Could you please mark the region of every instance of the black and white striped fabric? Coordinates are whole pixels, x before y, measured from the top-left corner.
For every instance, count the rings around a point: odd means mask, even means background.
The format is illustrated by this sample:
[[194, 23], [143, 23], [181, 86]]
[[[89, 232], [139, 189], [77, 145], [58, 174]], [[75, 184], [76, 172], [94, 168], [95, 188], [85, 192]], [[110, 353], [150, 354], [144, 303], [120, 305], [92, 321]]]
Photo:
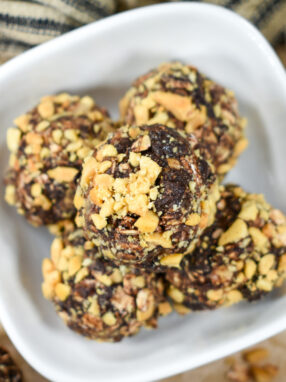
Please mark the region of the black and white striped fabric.
[[[48, 0], [26, 1], [0, 0], [0, 63], [5, 61], [31, 47], [46, 41], [80, 26], [97, 20], [123, 10], [150, 4], [163, 2], [165, 1], [145, 0]], [[205, 2], [222, 5], [237, 12], [248, 19], [256, 25], [269, 40], [273, 44], [285, 42], [286, 28], [286, 0], [210, 0]]]

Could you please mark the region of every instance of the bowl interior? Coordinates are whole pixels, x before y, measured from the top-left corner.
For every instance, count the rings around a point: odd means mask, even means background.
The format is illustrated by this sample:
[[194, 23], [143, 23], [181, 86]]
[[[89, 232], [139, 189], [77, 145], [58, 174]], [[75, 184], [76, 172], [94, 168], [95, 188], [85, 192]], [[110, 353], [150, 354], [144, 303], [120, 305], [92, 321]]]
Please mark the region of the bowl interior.
[[[218, 7], [192, 3], [182, 3], [144, 8], [118, 15], [80, 29], [30, 51], [0, 68], [0, 161], [1, 165], [0, 174], [2, 179], [9, 158], [5, 144], [5, 133], [15, 117], [32, 107], [41, 96], [62, 91], [92, 95], [98, 103], [108, 107], [114, 117], [118, 116], [117, 103], [134, 78], [162, 62], [179, 59], [197, 66], [210, 77], [235, 91], [242, 113], [248, 120], [247, 134], [250, 141], [249, 149], [243, 154], [237, 166], [228, 176], [226, 181], [237, 182], [247, 190], [253, 192], [264, 193], [269, 202], [286, 211], [284, 166], [286, 154], [283, 146], [286, 138], [285, 122], [286, 118], [286, 83], [285, 72], [270, 47], [255, 29], [235, 14]], [[92, 380], [126, 382], [147, 381], [166, 376], [200, 365], [250, 345], [286, 328], [286, 303], [285, 288], [274, 292], [267, 298], [255, 304], [240, 304], [230, 308], [212, 312], [195, 313], [183, 318], [175, 315], [161, 319], [159, 331], [143, 331], [137, 336], [116, 344], [100, 344], [88, 341], [69, 331], [57, 317], [50, 303], [41, 297], [41, 258], [48, 256], [51, 237], [44, 229], [33, 229], [9, 207], [3, 201], [4, 188], [1, 187], [0, 212], [0, 313], [4, 326], [22, 354], [38, 371], [52, 380], [75, 382]]]

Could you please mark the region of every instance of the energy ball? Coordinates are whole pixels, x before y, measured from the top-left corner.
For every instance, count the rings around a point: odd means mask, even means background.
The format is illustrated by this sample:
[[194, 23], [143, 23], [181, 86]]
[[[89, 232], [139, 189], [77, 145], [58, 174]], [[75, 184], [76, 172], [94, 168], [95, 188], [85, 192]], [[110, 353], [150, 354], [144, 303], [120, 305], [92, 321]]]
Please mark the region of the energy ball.
[[234, 165], [239, 155], [247, 147], [247, 140], [244, 135], [245, 120], [239, 116], [237, 102], [233, 92], [226, 89], [208, 78], [193, 67], [177, 62], [164, 64], [135, 80], [133, 85], [120, 102], [120, 112], [122, 120], [128, 124], [149, 124], [160, 123], [179, 130], [194, 134], [201, 142], [206, 153], [212, 161], [221, 179]]
[[217, 204], [217, 210], [215, 222], [211, 227], [207, 228], [201, 237], [198, 246], [192, 254], [184, 257], [178, 269], [171, 268], [166, 272], [166, 277], [170, 284], [168, 294], [174, 302], [174, 306], [179, 312], [184, 313], [190, 310], [212, 309], [237, 303], [243, 299], [250, 301], [258, 299], [276, 287], [281, 285], [286, 276], [286, 218], [279, 210], [271, 208], [262, 195], [245, 193], [239, 186], [228, 185], [221, 188], [221, 198]]
[[105, 257], [121, 263], [135, 264], [155, 269], [191, 251], [198, 236], [213, 221], [215, 210], [215, 202], [218, 197], [218, 187], [212, 167], [202, 156], [199, 149], [190, 145], [189, 141], [174, 129], [157, 124], [150, 126], [133, 127], [126, 126], [109, 135], [107, 140], [96, 148], [93, 154], [84, 162], [82, 174], [75, 198], [75, 206], [80, 211], [76, 223], [83, 227], [88, 238], [93, 241]]
[[83, 160], [96, 145], [103, 140], [112, 128], [108, 113], [105, 109], [98, 107], [90, 97], [86, 96], [82, 98], [65, 94], [44, 97], [36, 107], [26, 114], [20, 116], [14, 121], [16, 126], [8, 129], [7, 136], [7, 144], [11, 153], [6, 180], [6, 193], [5, 198], [8, 203], [15, 206], [20, 214], [24, 215], [27, 220], [35, 226], [54, 224], [59, 221], [71, 218], [75, 215], [75, 209], [73, 205], [73, 200], [76, 188], [76, 181], [79, 176]]
[[120, 340], [124, 337], [136, 334], [143, 325], [152, 328], [156, 328], [158, 316], [167, 314], [172, 310], [164, 295], [164, 285], [161, 277], [145, 271], [124, 266], [118, 267], [108, 260], [103, 259], [92, 242], [85, 240], [82, 230], [77, 229], [71, 233], [54, 239], [51, 248], [51, 259], [43, 259], [43, 271], [44, 281], [42, 287], [43, 293], [46, 298], [52, 300], [60, 317], [64, 320], [68, 327], [82, 335], [94, 340], [115, 342]]

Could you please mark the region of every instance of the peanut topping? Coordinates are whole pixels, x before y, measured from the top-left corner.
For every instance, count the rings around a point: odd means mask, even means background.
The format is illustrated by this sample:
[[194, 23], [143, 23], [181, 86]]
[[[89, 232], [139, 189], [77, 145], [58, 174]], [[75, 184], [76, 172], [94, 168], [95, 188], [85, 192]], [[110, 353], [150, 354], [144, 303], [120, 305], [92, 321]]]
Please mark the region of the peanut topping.
[[277, 227], [277, 233], [276, 244], [278, 247], [285, 246], [286, 246], [286, 225], [281, 225]]
[[286, 272], [286, 254], [283, 254], [280, 258], [279, 262], [278, 271], [281, 272]]
[[140, 168], [141, 170], [146, 172], [146, 175], [149, 179], [152, 185], [153, 184], [154, 184], [157, 178], [161, 172], [161, 168], [158, 164], [148, 157], [144, 156], [143, 155], [140, 159]]
[[100, 314], [100, 309], [99, 305], [97, 301], [97, 298], [93, 298], [89, 307], [88, 310], [89, 313], [95, 316], [99, 316]]
[[103, 204], [103, 201], [105, 197], [110, 197], [110, 193], [107, 189], [101, 188], [101, 189], [97, 187], [93, 187], [90, 191], [89, 193], [89, 197], [90, 199], [95, 205], [100, 206]]
[[171, 285], [168, 290], [168, 294], [174, 301], [178, 303], [182, 303], [184, 299], [184, 296], [182, 292], [178, 289]]
[[195, 213], [189, 215], [186, 221], [186, 225], [193, 226], [194, 226], [200, 223], [201, 217], [199, 214]]
[[61, 279], [60, 274], [58, 270], [55, 270], [51, 271], [49, 273], [43, 274], [45, 282], [46, 282], [53, 287], [57, 285], [59, 283]]
[[106, 219], [101, 216], [98, 214], [92, 214], [91, 217], [92, 221], [96, 228], [100, 230], [104, 228], [105, 226], [106, 228], [107, 223]]
[[163, 316], [165, 316], [171, 313], [172, 312], [172, 308], [169, 302], [165, 301], [167, 302], [160, 303], [159, 306], [159, 314]]
[[254, 243], [255, 247], [259, 248], [258, 249], [263, 251], [269, 247], [269, 243], [268, 239], [259, 229], [255, 227], [251, 227], [250, 229], [249, 227], [249, 233]]
[[42, 102], [41, 103], [38, 107], [38, 111], [40, 115], [43, 119], [47, 119], [53, 116], [53, 115], [55, 111], [54, 105], [52, 101], [48, 100]]
[[51, 246], [52, 259], [45, 259], [42, 265], [44, 280], [42, 287], [43, 295], [54, 302], [57, 311], [69, 327], [91, 338], [108, 341], [117, 341], [126, 336], [135, 334], [141, 326], [156, 327], [158, 314], [167, 314], [172, 310], [164, 296], [164, 287], [162, 278], [147, 271], [124, 266], [119, 267], [109, 260], [104, 260], [93, 242], [85, 240], [81, 228], [64, 233], [61, 238], [56, 238]]
[[275, 259], [275, 256], [271, 254], [269, 254], [262, 257], [259, 263], [258, 270], [259, 268], [259, 273], [263, 275], [267, 274], [272, 267], [273, 267]]
[[[206, 150], [212, 158], [218, 174], [224, 174], [234, 166], [237, 158], [247, 146], [247, 140], [244, 136], [244, 129], [246, 122], [244, 118], [239, 117], [237, 103], [234, 94], [208, 78], [193, 67], [177, 62], [166, 65], [162, 65], [137, 79], [120, 102], [120, 111], [122, 120], [129, 125], [136, 124], [151, 124], [161, 123], [167, 126], [193, 134], [206, 146]], [[225, 130], [219, 128], [222, 122]]]
[[242, 209], [238, 216], [242, 219], [247, 221], [250, 220], [255, 220], [257, 216], [258, 212], [257, 206], [255, 202], [253, 201], [249, 201], [244, 204]]
[[75, 283], [79, 283], [82, 280], [88, 276], [89, 272], [87, 268], [85, 267], [81, 268], [76, 274], [75, 279], [74, 278]]
[[147, 108], [143, 105], [136, 105], [134, 109], [135, 118], [136, 124], [141, 125], [147, 123], [149, 118], [149, 113]]
[[30, 121], [30, 115], [27, 115], [25, 114], [20, 116], [14, 120], [14, 124], [18, 127], [19, 127], [22, 132], [26, 132]]
[[111, 197], [110, 199], [106, 200], [101, 207], [100, 214], [101, 217], [105, 218], [113, 214], [113, 209], [115, 202]]
[[46, 211], [51, 209], [52, 205], [51, 201], [44, 195], [40, 195], [34, 199], [34, 205], [37, 206], [41, 207], [42, 209]]
[[88, 183], [93, 177], [95, 173], [97, 166], [98, 163], [95, 158], [91, 157], [89, 157], [85, 162], [83, 165], [81, 180], [80, 185], [83, 187], [87, 185]]
[[[28, 113], [14, 120], [18, 128], [9, 129], [7, 136], [8, 147], [13, 151], [13, 158], [10, 162], [10, 169], [7, 175], [7, 184], [17, 184], [19, 191], [16, 203], [19, 211], [34, 225], [52, 225], [59, 220], [73, 218], [76, 210], [71, 206], [76, 187], [75, 178], [78, 173], [84, 158], [88, 155], [95, 144], [105, 138], [106, 133], [112, 130], [106, 111], [96, 106], [90, 97], [82, 97], [66, 95], [49, 96], [42, 98], [40, 103]], [[41, 206], [43, 211], [39, 211], [35, 206]], [[68, 187], [58, 183], [70, 183]]]
[[185, 315], [189, 313], [190, 313], [190, 309], [185, 306], [181, 304], [175, 304], [174, 302], [173, 306], [177, 313], [181, 315]]
[[15, 186], [11, 185], [8, 185], [5, 190], [5, 201], [10, 205], [15, 205], [16, 203], [16, 190]]
[[159, 245], [166, 249], [171, 248], [172, 248], [172, 243], [169, 232], [168, 231], [162, 234], [161, 233], [145, 234], [144, 239], [149, 243], [155, 245]]
[[225, 174], [226, 173], [232, 168], [235, 163], [233, 164], [223, 164], [219, 166], [218, 165], [217, 172], [217, 173], [221, 175], [221, 174]]
[[150, 189], [149, 195], [151, 200], [156, 200], [158, 196], [159, 192], [158, 193], [158, 188], [156, 187], [152, 187], [154, 188]]
[[183, 257], [183, 254], [170, 254], [172, 255], [167, 255], [163, 257], [160, 261], [160, 264], [164, 266], [173, 267], [179, 267], [180, 265], [180, 263]]
[[134, 152], [130, 152], [130, 154], [129, 161], [132, 166], [135, 167], [139, 166], [140, 162], [140, 154], [138, 154]]
[[60, 283], [56, 285], [55, 289], [55, 293], [58, 298], [62, 301], [65, 301], [68, 297], [70, 294], [71, 290], [70, 286], [67, 285], [62, 283]]
[[172, 158], [168, 158], [167, 161], [169, 166], [172, 168], [179, 170], [181, 167], [180, 162], [176, 159]]
[[130, 137], [134, 139], [140, 134], [140, 128], [138, 127], [131, 127], [128, 131]]
[[270, 218], [277, 224], [280, 225], [285, 225], [286, 223], [286, 219], [282, 212], [281, 211], [277, 209], [273, 209], [270, 214]]
[[248, 236], [248, 231], [246, 223], [242, 220], [241, 219], [237, 219], [231, 226], [227, 231], [222, 234], [219, 240], [219, 245], [225, 245], [229, 243], [236, 242]]
[[245, 267], [245, 276], [248, 278], [246, 279], [250, 279], [255, 275], [257, 267], [255, 262], [252, 259], [248, 259], [246, 262]]
[[95, 272], [95, 278], [102, 283], [107, 286], [111, 286], [112, 285], [112, 281], [111, 277], [108, 276], [104, 274], [98, 273], [100, 272]]
[[79, 170], [71, 167], [60, 167], [60, 166], [53, 169], [49, 170], [48, 169], [48, 173], [49, 177], [55, 180], [60, 183], [63, 182], [69, 182], [73, 181]]
[[119, 269], [115, 269], [113, 273], [112, 273], [110, 277], [113, 283], [118, 283], [122, 282], [122, 275]]
[[223, 290], [221, 289], [217, 289], [219, 290], [209, 290], [207, 293], [207, 298], [211, 300], [212, 301], [220, 301], [218, 300], [222, 299], [223, 295]]
[[145, 151], [151, 146], [151, 141], [149, 136], [147, 135], [142, 135], [144, 136], [140, 136], [133, 144], [132, 147], [132, 151], [134, 151], [136, 153], [140, 152]]
[[269, 281], [266, 279], [259, 279], [256, 284], [258, 289], [260, 289], [266, 292], [270, 292], [273, 288], [273, 284]]
[[40, 196], [42, 192], [42, 188], [40, 184], [36, 183], [34, 183], [31, 187], [31, 195], [36, 198], [36, 197]]
[[195, 106], [191, 102], [190, 98], [181, 96], [176, 94], [160, 92], [155, 92], [150, 96], [158, 103], [164, 107], [174, 115], [178, 119], [181, 121], [187, 121], [191, 119], [193, 114], [195, 110]]
[[128, 196], [126, 197], [126, 201], [128, 205], [128, 208], [130, 212], [136, 214], [140, 216], [144, 216], [147, 214], [148, 210], [148, 200], [147, 196], [143, 194], [140, 194], [136, 196]]
[[113, 313], [112, 312], [108, 312], [104, 314], [102, 318], [104, 323], [109, 326], [112, 326], [116, 324], [116, 319]]
[[83, 108], [79, 111], [81, 112], [85, 112], [91, 109], [94, 105], [95, 104], [93, 99], [89, 96], [85, 96], [83, 97], [82, 97], [80, 101], [80, 106]]
[[100, 163], [98, 167], [99, 171], [102, 173], [106, 172], [112, 165], [112, 162], [110, 161], [105, 161], [101, 163]]
[[269, 353], [267, 349], [263, 348], [256, 348], [254, 349], [248, 350], [243, 353], [243, 356], [246, 361], [252, 364], [254, 364], [264, 360], [268, 358], [269, 357]]
[[50, 125], [49, 121], [41, 121], [36, 127], [36, 131], [39, 132], [41, 132], [47, 129]]
[[278, 368], [276, 366], [272, 365], [269, 364], [269, 365], [260, 366], [256, 365], [252, 365], [251, 368], [251, 373], [253, 376], [255, 380], [255, 382], [271, 382], [276, 376], [278, 372]]
[[[215, 217], [213, 225], [202, 234], [199, 240], [199, 245], [182, 258], [179, 268], [169, 268], [166, 272], [166, 277], [170, 284], [183, 293], [184, 299], [180, 304], [187, 307], [191, 306], [195, 310], [216, 308], [220, 306], [228, 306], [244, 299], [251, 301], [271, 291], [276, 287], [280, 286], [286, 277], [286, 262], [285, 247], [281, 247], [279, 241], [279, 230], [284, 227], [284, 218], [280, 213], [276, 215], [261, 195], [248, 194], [236, 186], [220, 186], [221, 198], [217, 204], [218, 213]], [[278, 219], [280, 224], [274, 223], [274, 218]]]
[[153, 314], [155, 307], [155, 300], [153, 295], [150, 290], [149, 290], [145, 288], [145, 289], [140, 290], [137, 296], [136, 301], [138, 309], [137, 310], [137, 318], [139, 322], [148, 320]]
[[243, 297], [240, 291], [236, 290], [235, 290], [228, 292], [225, 299], [225, 304], [223, 305], [230, 306], [241, 301], [243, 298]]
[[54, 294], [54, 289], [49, 283], [45, 282], [43, 282], [41, 286], [43, 296], [47, 299], [50, 300], [53, 298]]
[[[173, 252], [186, 253], [191, 247], [192, 242], [211, 221], [210, 214], [214, 215], [216, 209], [215, 200], [207, 202], [208, 199], [216, 199], [210, 195], [217, 186], [214, 182], [215, 176], [211, 172], [211, 167], [198, 150], [193, 150], [185, 136], [168, 127], [158, 125], [148, 126], [137, 127], [124, 126], [112, 135], [102, 144], [96, 147], [93, 156], [87, 159], [83, 166], [82, 177], [80, 181], [80, 192], [76, 193], [75, 202], [76, 206], [82, 219], [81, 224], [91, 240], [99, 246], [106, 257], [112, 254], [113, 259], [120, 258], [123, 264], [128, 262], [133, 263], [139, 262], [143, 263], [151, 251], [158, 267], [165, 249], [173, 249]], [[208, 172], [208, 181], [203, 179], [204, 172]], [[97, 230], [93, 229], [90, 223], [91, 219]], [[100, 165], [106, 162], [109, 164], [105, 168]], [[179, 185], [178, 193], [176, 189], [176, 181]], [[155, 265], [151, 257], [150, 262]], [[192, 182], [192, 188], [188, 187]]]
[[43, 139], [41, 135], [33, 132], [29, 132], [25, 137], [26, 142], [30, 145], [41, 145], [43, 143]]
[[77, 210], [78, 208], [78, 210], [84, 206], [84, 198], [83, 198], [79, 188], [78, 188], [75, 195], [74, 200], [74, 204], [76, 208]]
[[74, 275], [80, 270], [82, 263], [82, 256], [75, 256], [71, 258], [68, 264], [68, 273], [70, 277]]
[[101, 162], [102, 162], [104, 158], [110, 157], [114, 157], [117, 155], [117, 151], [115, 147], [114, 146], [109, 144], [104, 144], [106, 145], [101, 146], [97, 153], [96, 159]]
[[62, 251], [64, 247], [63, 248], [63, 243], [61, 239], [59, 238], [55, 238], [52, 243], [51, 248], [51, 257], [55, 265], [56, 264], [57, 264], [60, 257], [61, 251]]
[[159, 218], [158, 217], [155, 213], [151, 211], [147, 211], [146, 214], [139, 218], [134, 225], [138, 228], [140, 232], [145, 233], [151, 233], [155, 231], [157, 227], [159, 222]]
[[185, 129], [187, 133], [191, 133], [203, 125], [204, 125], [207, 119], [206, 108], [205, 106], [201, 106], [201, 110], [196, 109], [188, 119], [188, 121], [185, 127]]
[[245, 138], [243, 138], [239, 140], [236, 145], [234, 151], [234, 155], [237, 156], [238, 156], [247, 148], [248, 144], [248, 140]]
[[20, 142], [21, 136], [21, 131], [17, 128], [9, 128], [7, 131], [7, 144], [8, 148], [10, 151], [15, 153], [17, 150]]
[[50, 272], [52, 272], [54, 270], [54, 266], [52, 261], [49, 259], [45, 258], [42, 263], [42, 272], [45, 278]]

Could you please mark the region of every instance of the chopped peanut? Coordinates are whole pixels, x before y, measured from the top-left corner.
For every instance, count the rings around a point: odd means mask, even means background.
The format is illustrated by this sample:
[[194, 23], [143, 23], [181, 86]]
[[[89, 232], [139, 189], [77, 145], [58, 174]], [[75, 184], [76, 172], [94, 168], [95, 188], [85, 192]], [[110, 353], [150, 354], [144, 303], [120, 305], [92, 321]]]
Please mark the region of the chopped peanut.
[[159, 218], [158, 217], [155, 213], [151, 211], [147, 211], [147, 213], [139, 218], [134, 225], [138, 228], [140, 232], [145, 233], [151, 233], [155, 231], [158, 226], [159, 222]]
[[227, 231], [222, 234], [219, 240], [219, 245], [225, 245], [232, 242], [236, 242], [248, 236], [248, 231], [246, 223], [242, 220], [241, 219], [237, 219], [231, 226]]
[[104, 228], [105, 226], [106, 228], [107, 223], [106, 219], [101, 216], [98, 214], [92, 214], [91, 217], [92, 221], [96, 228], [100, 230]]
[[60, 183], [63, 182], [69, 182], [73, 181], [79, 170], [71, 167], [60, 167], [60, 166], [53, 169], [49, 170], [48, 169], [48, 173], [49, 177], [55, 180]]

